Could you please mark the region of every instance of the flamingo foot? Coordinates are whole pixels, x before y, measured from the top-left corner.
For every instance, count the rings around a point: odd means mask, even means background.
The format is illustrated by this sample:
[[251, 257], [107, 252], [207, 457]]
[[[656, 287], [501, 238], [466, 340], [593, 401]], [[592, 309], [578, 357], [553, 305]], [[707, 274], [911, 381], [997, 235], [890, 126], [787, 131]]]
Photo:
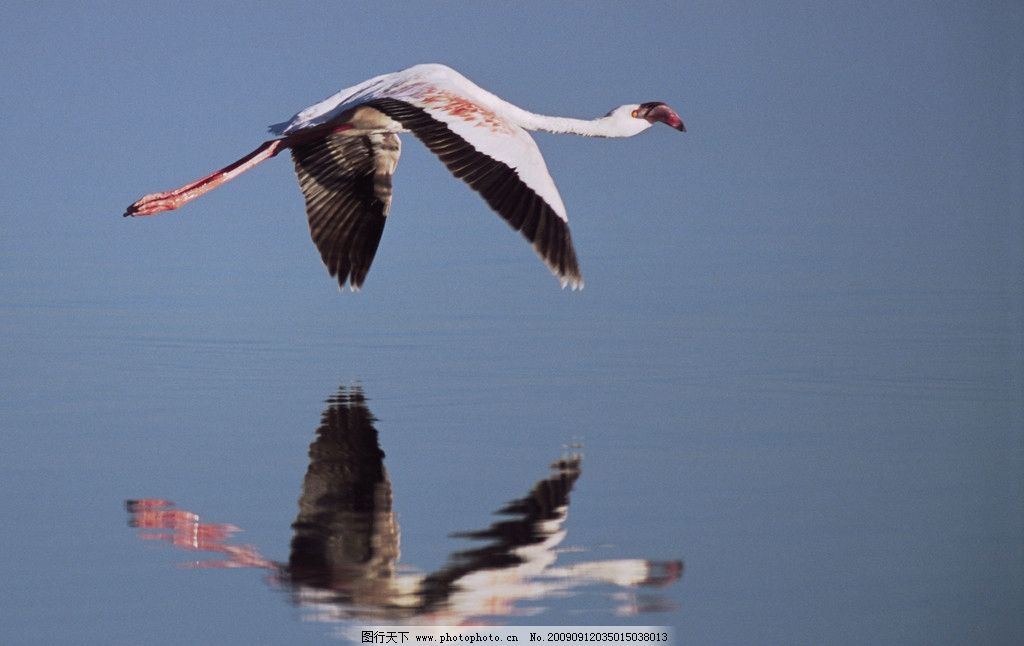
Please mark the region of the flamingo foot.
[[160, 212], [177, 209], [183, 202], [179, 195], [174, 192], [161, 192], [157, 193], [147, 194], [129, 206], [125, 212], [123, 217], [145, 216], [154, 215]]

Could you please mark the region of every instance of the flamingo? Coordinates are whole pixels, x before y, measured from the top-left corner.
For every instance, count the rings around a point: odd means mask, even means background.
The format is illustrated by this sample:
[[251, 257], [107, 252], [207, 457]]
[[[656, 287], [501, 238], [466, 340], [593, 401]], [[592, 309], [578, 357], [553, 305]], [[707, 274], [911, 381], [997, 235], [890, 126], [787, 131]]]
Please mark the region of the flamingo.
[[289, 121], [269, 126], [274, 136], [238, 161], [177, 189], [145, 195], [128, 207], [124, 216], [147, 216], [179, 208], [284, 150], [290, 148], [306, 209], [311, 236], [331, 276], [354, 291], [362, 286], [379, 244], [392, 199], [392, 177], [400, 155], [399, 133], [411, 132], [436, 154], [454, 176], [465, 181], [513, 228], [521, 233], [564, 287], [582, 288], [583, 282], [568, 226], [567, 212], [539, 150], [528, 130], [614, 138], [635, 136], [660, 121], [682, 132], [686, 129], [677, 112], [661, 101], [624, 105], [593, 121], [535, 114], [503, 100], [443, 64], [422, 64], [394, 73], [380, 75], [343, 90], [297, 113]]

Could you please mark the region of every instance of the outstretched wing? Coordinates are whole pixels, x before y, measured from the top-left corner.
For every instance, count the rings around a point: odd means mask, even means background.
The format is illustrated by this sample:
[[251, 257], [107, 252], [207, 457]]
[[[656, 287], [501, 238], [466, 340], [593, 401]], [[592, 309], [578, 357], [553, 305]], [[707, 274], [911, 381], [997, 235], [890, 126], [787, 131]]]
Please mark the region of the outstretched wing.
[[345, 117], [348, 111], [364, 106], [375, 108], [415, 134], [446, 164], [450, 171], [480, 193], [493, 209], [532, 244], [536, 252], [565, 285], [581, 287], [583, 283], [568, 227], [565, 208], [536, 143], [521, 124], [524, 111], [481, 88], [454, 70], [442, 65], [427, 64], [376, 77], [341, 91], [299, 112], [290, 120], [271, 127], [273, 133], [285, 136], [324, 125]]
[[392, 190], [392, 176], [400, 155], [400, 142], [396, 134], [379, 132], [360, 136], [354, 136], [338, 133], [292, 147], [292, 155], [301, 190], [305, 198], [310, 234], [330, 274], [336, 276], [341, 288], [347, 283], [356, 291], [362, 284], [371, 265], [381, 237], [391, 202]]
[[[471, 129], [468, 138], [465, 132], [458, 133], [437, 115], [408, 102], [390, 98], [372, 99], [365, 104], [382, 112], [416, 135], [431, 151], [435, 153], [453, 174], [467, 183], [514, 229], [520, 231], [541, 258], [563, 284], [578, 288], [583, 282], [563, 207], [538, 151], [526, 131], [520, 131], [530, 145], [524, 147], [530, 157], [518, 168], [487, 153], [473, 140], [486, 136]], [[532, 175], [546, 178], [546, 184], [540, 188], [527, 182], [525, 168], [533, 169]], [[508, 129], [516, 126], [501, 124], [499, 128]], [[521, 148], [523, 142], [517, 138]]]

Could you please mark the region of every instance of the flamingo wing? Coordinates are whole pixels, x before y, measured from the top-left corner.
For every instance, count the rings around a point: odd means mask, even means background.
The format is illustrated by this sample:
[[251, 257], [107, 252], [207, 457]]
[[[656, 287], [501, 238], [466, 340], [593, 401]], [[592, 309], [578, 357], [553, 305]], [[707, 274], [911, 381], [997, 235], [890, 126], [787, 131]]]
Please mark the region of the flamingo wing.
[[[437, 111], [429, 111], [410, 102], [389, 98], [369, 100], [365, 105], [379, 110], [411, 132], [439, 157], [453, 175], [463, 180], [483, 197], [494, 211], [529, 241], [538, 255], [563, 284], [578, 288], [583, 282], [562, 203], [536, 146], [524, 130], [506, 123], [489, 125], [469, 124], [464, 128], [450, 121]], [[510, 156], [520, 163], [500, 159], [499, 148], [519, 154]]]
[[271, 127], [273, 133], [285, 136], [330, 123], [360, 106], [371, 107], [386, 115], [419, 138], [455, 175], [468, 183], [512, 228], [521, 232], [544, 262], [565, 286], [582, 287], [583, 282], [568, 226], [565, 208], [536, 143], [513, 115], [524, 112], [476, 85], [455, 71], [442, 65], [419, 65], [400, 72], [382, 75], [346, 89], [296, 114], [291, 120]]
[[392, 176], [400, 155], [400, 143], [397, 135], [383, 131], [360, 136], [345, 135], [337, 133], [292, 147], [292, 156], [305, 202], [311, 236], [330, 274], [336, 277], [341, 288], [348, 282], [352, 290], [357, 290], [362, 284], [371, 265], [380, 240], [391, 202], [392, 190]]

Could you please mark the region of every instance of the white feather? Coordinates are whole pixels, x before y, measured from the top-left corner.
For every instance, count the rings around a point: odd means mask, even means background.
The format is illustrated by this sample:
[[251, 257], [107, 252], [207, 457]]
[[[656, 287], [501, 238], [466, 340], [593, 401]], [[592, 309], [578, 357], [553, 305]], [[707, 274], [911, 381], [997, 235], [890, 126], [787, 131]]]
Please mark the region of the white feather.
[[[533, 114], [499, 98], [447, 66], [436, 64], [420, 64], [402, 71], [378, 76], [343, 90], [299, 112], [289, 121], [271, 126], [271, 133], [285, 135], [327, 123], [344, 112], [373, 99], [390, 98], [404, 101], [426, 111], [479, 151], [513, 168], [523, 182], [540, 196], [563, 221], [567, 221], [566, 209], [539, 149], [527, 130], [543, 130], [597, 136], [631, 136], [651, 126], [645, 120], [628, 117], [630, 106], [624, 106], [601, 119], [590, 121]], [[477, 111], [453, 111], [449, 109], [459, 100], [476, 107]]]

